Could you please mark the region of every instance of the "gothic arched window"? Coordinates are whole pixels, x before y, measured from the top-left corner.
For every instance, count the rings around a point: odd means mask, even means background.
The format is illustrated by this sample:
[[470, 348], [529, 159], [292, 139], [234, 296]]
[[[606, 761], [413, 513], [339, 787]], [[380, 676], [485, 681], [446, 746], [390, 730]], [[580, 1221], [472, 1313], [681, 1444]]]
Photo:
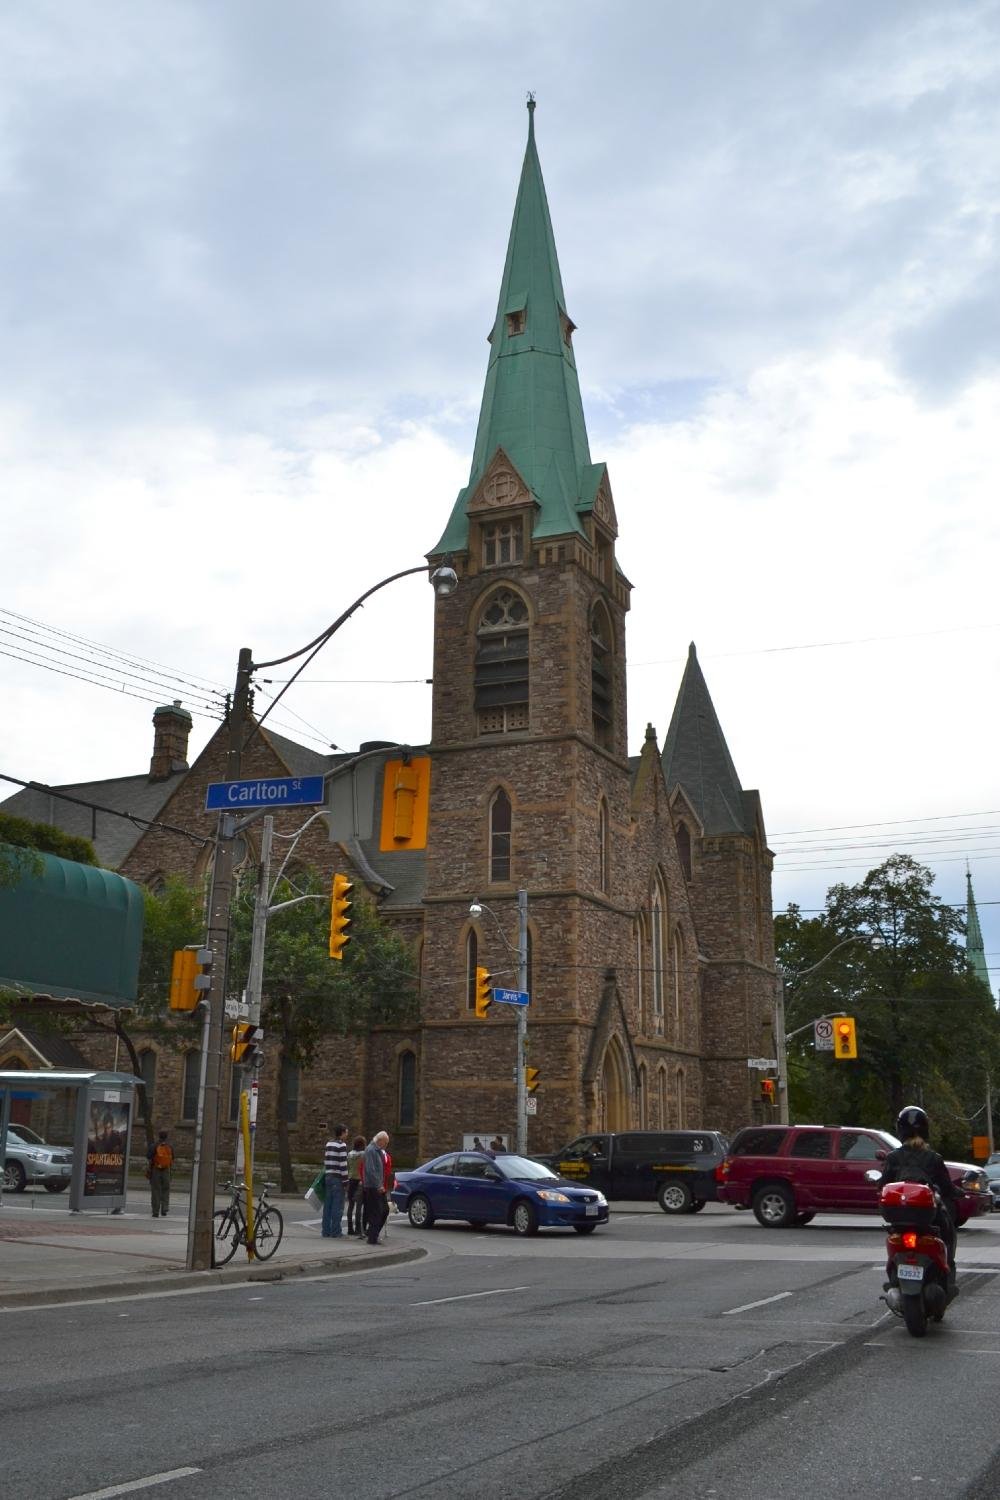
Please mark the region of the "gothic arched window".
[[636, 985], [635, 989], [636, 999], [636, 1011], [640, 1033], [644, 1033], [646, 1029], [645, 1003], [644, 966], [644, 944], [643, 923], [641, 915], [635, 919], [633, 926]]
[[638, 1122], [639, 1128], [644, 1130], [648, 1127], [647, 1074], [646, 1065], [642, 1062], [638, 1069]]
[[592, 710], [593, 732], [595, 742], [605, 748], [611, 748], [613, 735], [613, 659], [614, 639], [611, 621], [605, 605], [599, 600], [592, 609], [590, 619]]
[[412, 1050], [406, 1050], [400, 1055], [398, 1063], [398, 1126], [402, 1129], [412, 1129], [416, 1122], [416, 1055]]
[[686, 1075], [683, 1067], [678, 1067], [676, 1071], [676, 1123], [678, 1128], [683, 1129], [686, 1125]]
[[682, 821], [677, 824], [676, 840], [681, 867], [685, 880], [690, 881], [692, 877], [692, 855], [691, 834], [686, 824]]
[[511, 588], [498, 588], [486, 601], [478, 620], [474, 683], [474, 695], [478, 734], [483, 735], [504, 734], [527, 730], [529, 726], [529, 611], [524, 599]]
[[512, 810], [510, 800], [505, 791], [501, 788], [495, 794], [490, 804], [489, 815], [489, 881], [494, 883], [511, 881]]
[[660, 1130], [666, 1129], [669, 1123], [668, 1110], [668, 1087], [666, 1066], [661, 1066], [657, 1073], [657, 1085], [659, 1120]]
[[683, 960], [683, 943], [679, 928], [674, 932], [673, 941], [672, 965], [673, 973], [673, 1012], [675, 1020], [679, 1022], [681, 1011]]
[[653, 1012], [655, 1029], [662, 1031], [664, 1008], [664, 984], [666, 949], [665, 935], [666, 915], [666, 901], [660, 881], [658, 876], [654, 881], [651, 896], [651, 940]]

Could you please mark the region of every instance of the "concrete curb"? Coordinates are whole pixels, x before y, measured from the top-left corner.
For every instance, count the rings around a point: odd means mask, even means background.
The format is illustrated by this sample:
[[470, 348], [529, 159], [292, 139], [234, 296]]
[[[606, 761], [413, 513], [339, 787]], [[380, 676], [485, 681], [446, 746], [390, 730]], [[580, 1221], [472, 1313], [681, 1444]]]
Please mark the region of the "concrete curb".
[[87, 1284], [75, 1287], [62, 1284], [45, 1289], [0, 1292], [0, 1312], [6, 1309], [145, 1295], [166, 1291], [196, 1291], [214, 1286], [282, 1281], [298, 1277], [334, 1275], [394, 1266], [424, 1258], [429, 1253], [425, 1247], [414, 1247], [400, 1250], [391, 1250], [363, 1257], [353, 1256], [331, 1259], [316, 1259], [226, 1267], [203, 1272], [180, 1272], [154, 1273], [132, 1283], [119, 1280]]

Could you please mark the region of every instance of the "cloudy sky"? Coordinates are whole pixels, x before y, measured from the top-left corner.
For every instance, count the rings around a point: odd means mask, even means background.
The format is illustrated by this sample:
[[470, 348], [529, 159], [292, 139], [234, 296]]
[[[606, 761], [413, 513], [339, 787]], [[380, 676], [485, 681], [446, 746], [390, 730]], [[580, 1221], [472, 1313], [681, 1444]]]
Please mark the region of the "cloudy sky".
[[[774, 902], [819, 907], [825, 890], [904, 848], [934, 866], [942, 898], [961, 903], [970, 861], [996, 984], [1000, 979], [1000, 832], [996, 474], [1000, 471], [1000, 4], [995, 0], [705, 0], [385, 3], [110, 0], [95, 7], [36, 0], [0, 10], [0, 443], [4, 561], [0, 606], [1, 771], [53, 783], [137, 772], [148, 764], [154, 704], [180, 696], [196, 712], [193, 750], [204, 744], [242, 644], [263, 660], [302, 645], [378, 578], [421, 561], [465, 482], [526, 127], [525, 91], [537, 92], [537, 134], [575, 337], [594, 458], [608, 461], [620, 522], [619, 560], [635, 587], [629, 630], [631, 743], [651, 721], [663, 738], [690, 639], [697, 648], [744, 785], [760, 788], [777, 864]], [[429, 731], [431, 593], [420, 579], [388, 588], [340, 633], [274, 714], [284, 730], [319, 748], [378, 737], [423, 740]]]

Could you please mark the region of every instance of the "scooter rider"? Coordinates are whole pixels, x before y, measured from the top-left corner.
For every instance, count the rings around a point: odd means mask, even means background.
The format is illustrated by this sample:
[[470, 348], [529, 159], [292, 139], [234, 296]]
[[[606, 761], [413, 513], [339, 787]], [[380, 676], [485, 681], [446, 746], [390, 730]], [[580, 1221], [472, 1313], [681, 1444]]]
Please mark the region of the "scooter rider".
[[955, 1218], [957, 1196], [953, 1182], [942, 1157], [927, 1145], [931, 1127], [926, 1112], [918, 1106], [910, 1105], [903, 1108], [897, 1119], [896, 1132], [904, 1145], [890, 1152], [885, 1161], [879, 1187], [893, 1181], [922, 1181], [937, 1189], [940, 1201], [937, 1218], [947, 1250], [950, 1286], [954, 1292], [956, 1275], [955, 1264], [956, 1233]]

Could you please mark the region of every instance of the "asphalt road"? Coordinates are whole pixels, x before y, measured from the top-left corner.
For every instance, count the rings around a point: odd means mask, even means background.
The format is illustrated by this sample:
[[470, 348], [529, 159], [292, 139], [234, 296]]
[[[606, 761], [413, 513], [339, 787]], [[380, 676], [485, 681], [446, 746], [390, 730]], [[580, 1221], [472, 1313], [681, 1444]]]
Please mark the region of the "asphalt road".
[[429, 1259], [378, 1272], [0, 1313], [0, 1422], [3, 1431], [2, 1490], [7, 1500], [57, 1500], [150, 1490], [168, 1500], [244, 1497], [567, 1497], [847, 1497], [887, 1491], [978, 1499], [1000, 1493], [1000, 1428], [991, 1417], [1000, 1402], [1000, 1217], [969, 1226], [960, 1237], [961, 1294], [942, 1325], [916, 1341], [880, 1304], [882, 1236], [876, 1221], [819, 1218], [801, 1231], [762, 1231], [750, 1217], [711, 1207], [696, 1217], [620, 1216], [588, 1239], [551, 1234], [521, 1241], [506, 1231], [440, 1227], [423, 1234], [393, 1220], [390, 1235], [428, 1246]]

